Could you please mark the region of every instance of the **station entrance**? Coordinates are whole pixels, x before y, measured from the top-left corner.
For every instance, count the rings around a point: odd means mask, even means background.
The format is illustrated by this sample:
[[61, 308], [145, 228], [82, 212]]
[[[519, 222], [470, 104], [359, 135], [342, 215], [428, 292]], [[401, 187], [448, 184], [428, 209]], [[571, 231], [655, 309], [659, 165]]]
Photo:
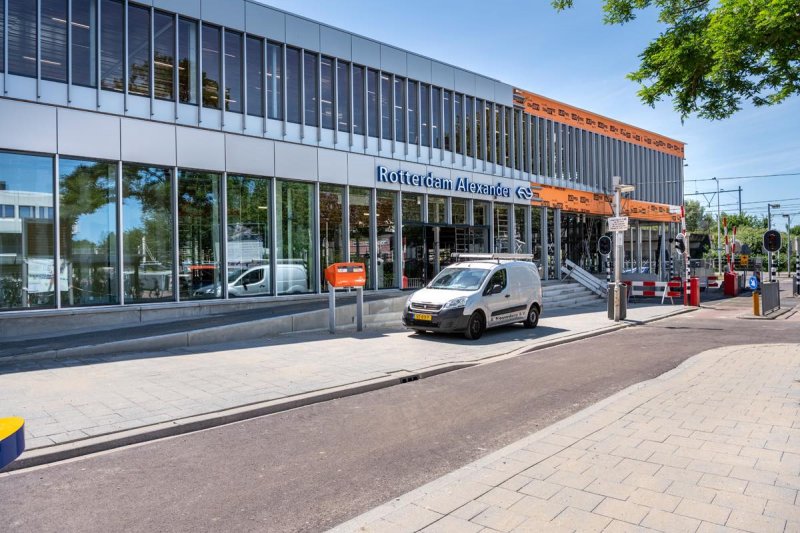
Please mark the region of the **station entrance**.
[[403, 226], [402, 250], [403, 256], [403, 288], [420, 288], [427, 284], [441, 269], [455, 261], [452, 256], [459, 253], [487, 253], [489, 249], [489, 226], [452, 225], [448, 224], [408, 224]]

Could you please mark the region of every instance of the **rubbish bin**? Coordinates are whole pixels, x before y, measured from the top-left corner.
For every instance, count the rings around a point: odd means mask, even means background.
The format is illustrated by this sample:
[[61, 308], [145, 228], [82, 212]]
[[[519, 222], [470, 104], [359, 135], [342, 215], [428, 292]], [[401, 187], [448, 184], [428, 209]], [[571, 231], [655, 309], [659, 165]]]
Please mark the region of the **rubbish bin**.
[[728, 272], [724, 274], [724, 295], [733, 297], [738, 296], [739, 283], [738, 282], [738, 274], [732, 272]]
[[[614, 320], [614, 301], [615, 303], [614, 290], [617, 283], [609, 283], [607, 286], [607, 304], [608, 320]], [[624, 283], [620, 283], [620, 314], [619, 319], [623, 321], [626, 317], [627, 303], [627, 285]]]

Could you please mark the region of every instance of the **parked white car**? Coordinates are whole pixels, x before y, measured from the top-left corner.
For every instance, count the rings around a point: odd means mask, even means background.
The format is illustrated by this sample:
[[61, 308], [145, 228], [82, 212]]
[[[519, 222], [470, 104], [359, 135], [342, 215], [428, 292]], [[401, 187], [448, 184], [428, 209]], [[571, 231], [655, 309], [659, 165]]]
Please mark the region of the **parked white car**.
[[[258, 296], [270, 294], [269, 265], [261, 265], [244, 270], [240, 269], [230, 270], [229, 275], [228, 292], [230, 297], [241, 297]], [[277, 270], [278, 294], [299, 294], [308, 292], [307, 272], [304, 265], [290, 263], [284, 264], [279, 263]], [[221, 296], [221, 287], [217, 285], [208, 285], [195, 291], [195, 295], [212, 295]]]
[[418, 332], [430, 331], [463, 332], [468, 339], [479, 339], [487, 328], [521, 322], [528, 328], [536, 328], [542, 309], [542, 287], [537, 267], [532, 262], [500, 260], [466, 261], [451, 265], [442, 270], [426, 287], [416, 292], [408, 299], [403, 315], [403, 322], [405, 326]]

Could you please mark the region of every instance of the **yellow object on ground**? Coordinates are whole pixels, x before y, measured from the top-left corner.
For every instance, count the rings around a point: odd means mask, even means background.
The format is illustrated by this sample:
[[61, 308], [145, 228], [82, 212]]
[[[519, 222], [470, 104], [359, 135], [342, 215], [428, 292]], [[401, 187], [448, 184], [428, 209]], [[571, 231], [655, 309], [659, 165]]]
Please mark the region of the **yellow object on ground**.
[[6, 418], [0, 418], [0, 469], [9, 464], [19, 456], [25, 450], [24, 429], [24, 419], [17, 417], [10, 417]]

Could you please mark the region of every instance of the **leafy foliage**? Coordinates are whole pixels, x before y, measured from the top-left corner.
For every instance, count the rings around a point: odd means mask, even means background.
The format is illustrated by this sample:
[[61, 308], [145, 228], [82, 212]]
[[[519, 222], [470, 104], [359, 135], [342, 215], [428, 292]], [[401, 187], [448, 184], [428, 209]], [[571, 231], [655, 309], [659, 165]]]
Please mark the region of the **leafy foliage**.
[[[634, 20], [638, 11], [650, 8], [658, 10], [660, 22], [666, 26], [665, 30], [651, 42], [639, 56], [641, 61], [639, 69], [629, 74], [628, 78], [642, 85], [638, 93], [641, 100], [651, 106], [662, 99], [671, 98], [675, 109], [685, 118], [692, 115], [714, 120], [726, 118], [739, 111], [745, 101], [760, 106], [777, 104], [800, 92], [800, 0], [636, 0], [604, 0], [604, 23], [609, 24], [624, 24]], [[553, 6], [560, 11], [572, 7], [574, 0], [552, 0]]]

